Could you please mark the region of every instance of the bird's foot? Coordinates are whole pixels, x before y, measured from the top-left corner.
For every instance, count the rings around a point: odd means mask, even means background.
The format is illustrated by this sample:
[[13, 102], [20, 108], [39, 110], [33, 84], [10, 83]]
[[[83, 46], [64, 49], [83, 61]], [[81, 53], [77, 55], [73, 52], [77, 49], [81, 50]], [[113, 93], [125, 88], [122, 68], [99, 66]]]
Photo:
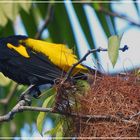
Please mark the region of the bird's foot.
[[21, 100], [25, 100], [28, 105], [31, 106], [32, 101], [31, 100], [31, 96], [28, 94], [21, 94], [19, 98], [20, 102]]
[[30, 104], [31, 106], [31, 97], [30, 92], [31, 92], [33, 87], [35, 86], [32, 85], [30, 86], [20, 95], [19, 100], [25, 100], [29, 106]]

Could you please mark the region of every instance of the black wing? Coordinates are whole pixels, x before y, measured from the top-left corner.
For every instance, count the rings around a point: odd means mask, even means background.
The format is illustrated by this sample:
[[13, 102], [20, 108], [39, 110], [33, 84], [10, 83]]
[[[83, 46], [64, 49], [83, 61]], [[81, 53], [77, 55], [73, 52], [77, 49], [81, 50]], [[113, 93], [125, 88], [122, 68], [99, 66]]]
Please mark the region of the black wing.
[[[30, 57], [28, 58], [25, 57], [19, 54], [19, 53], [12, 49], [9, 49], [6, 44], [8, 43], [4, 40], [5, 41], [0, 41], [0, 68], [2, 73], [6, 76], [19, 83], [24, 84], [30, 85], [31, 84], [40, 84], [49, 83], [53, 84], [55, 79], [61, 77], [63, 72], [58, 67], [51, 63], [47, 57], [42, 55], [43, 54], [33, 52], [32, 50], [26, 48], [27, 51]], [[14, 45], [18, 44], [15, 40], [14, 44], [11, 39], [11, 43], [9, 40], [8, 42], [9, 44], [9, 42]]]

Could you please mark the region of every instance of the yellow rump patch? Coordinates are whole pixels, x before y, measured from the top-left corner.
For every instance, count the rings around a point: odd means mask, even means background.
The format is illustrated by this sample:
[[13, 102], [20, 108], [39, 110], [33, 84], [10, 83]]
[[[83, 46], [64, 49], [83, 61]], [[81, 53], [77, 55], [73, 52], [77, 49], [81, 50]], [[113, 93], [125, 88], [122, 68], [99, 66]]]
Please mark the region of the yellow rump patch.
[[23, 56], [27, 58], [29, 58], [30, 57], [27, 52], [25, 47], [23, 45], [15, 46], [11, 45], [13, 44], [8, 43], [7, 46], [9, 49], [13, 49]]

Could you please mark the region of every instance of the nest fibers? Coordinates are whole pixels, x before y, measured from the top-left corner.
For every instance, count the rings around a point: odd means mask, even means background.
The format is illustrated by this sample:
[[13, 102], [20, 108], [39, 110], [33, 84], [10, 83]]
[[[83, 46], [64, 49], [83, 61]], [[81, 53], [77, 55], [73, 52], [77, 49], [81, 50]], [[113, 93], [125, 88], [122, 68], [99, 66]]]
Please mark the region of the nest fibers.
[[[93, 79], [93, 84], [91, 85], [91, 89], [85, 95], [80, 97], [77, 101], [79, 102], [81, 107], [78, 110], [77, 114], [79, 114], [90, 115], [89, 119], [85, 120], [81, 119], [80, 117], [75, 119], [74, 124], [75, 122], [75, 134], [79, 137], [139, 137], [140, 139], [140, 112], [139, 115], [140, 109], [140, 84], [139, 77], [132, 74], [128, 74], [130, 75], [120, 76], [107, 76], [97, 77]], [[117, 121], [113, 121], [112, 122], [113, 118], [117, 118]], [[93, 117], [94, 118], [98, 117], [98, 119], [91, 119], [93, 115]]]

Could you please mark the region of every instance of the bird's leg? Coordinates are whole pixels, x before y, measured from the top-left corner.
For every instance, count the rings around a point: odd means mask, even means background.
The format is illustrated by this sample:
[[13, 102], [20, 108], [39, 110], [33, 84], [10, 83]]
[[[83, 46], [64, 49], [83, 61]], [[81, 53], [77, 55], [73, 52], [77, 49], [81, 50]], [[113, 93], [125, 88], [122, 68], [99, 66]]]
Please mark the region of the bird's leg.
[[50, 84], [43, 84], [41, 85], [30, 85], [20, 96], [20, 100], [24, 100], [23, 99], [28, 101], [30, 96], [30, 99], [32, 97], [37, 98], [35, 99], [39, 98], [43, 90], [46, 90], [52, 87], [52, 85]]
[[31, 85], [22, 93], [21, 94], [19, 98], [19, 100], [23, 100], [27, 101], [30, 106], [31, 103], [31, 98], [32, 94], [31, 96], [32, 91], [34, 91], [35, 85]]
[[40, 84], [42, 85], [37, 85], [34, 87], [34, 91], [32, 91], [31, 95], [35, 98], [37, 99], [41, 97], [41, 96], [45, 94], [42, 94], [43, 92], [51, 88], [52, 88], [53, 85], [51, 84]]
[[31, 93], [29, 94], [32, 96], [37, 99], [38, 98], [40, 97], [41, 93], [39, 86], [34, 86], [34, 87]]

